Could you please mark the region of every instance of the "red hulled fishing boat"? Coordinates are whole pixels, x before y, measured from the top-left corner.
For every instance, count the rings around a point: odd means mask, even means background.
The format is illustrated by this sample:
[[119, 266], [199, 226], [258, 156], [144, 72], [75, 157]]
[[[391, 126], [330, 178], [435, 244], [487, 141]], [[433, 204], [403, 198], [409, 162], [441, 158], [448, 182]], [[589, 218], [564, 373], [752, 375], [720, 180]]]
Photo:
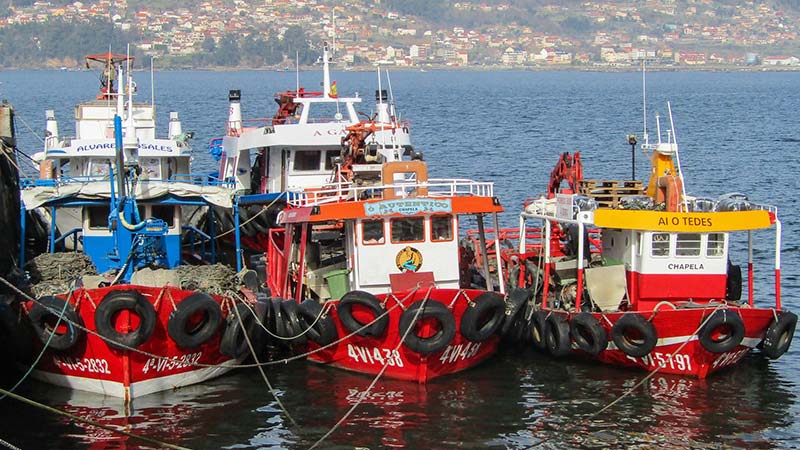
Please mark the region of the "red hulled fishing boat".
[[[647, 186], [636, 180], [585, 180], [579, 154], [563, 154], [552, 175], [548, 195], [525, 203], [520, 222], [518, 248], [500, 250], [517, 308], [528, 306], [527, 322], [517, 319], [518, 325], [529, 328], [528, 338], [539, 348], [557, 356], [575, 354], [615, 365], [704, 378], [718, 370], [735, 364], [756, 346], [770, 358], [778, 358], [789, 348], [798, 317], [782, 307], [780, 293], [780, 265], [781, 225], [776, 208], [748, 200], [743, 194], [728, 194], [715, 199], [688, 196], [680, 167], [676, 142], [659, 140], [658, 144], [644, 144], [642, 149], [652, 152], [650, 178]], [[755, 265], [754, 248], [773, 247], [774, 253], [774, 298], [770, 305], [757, 298], [754, 283], [765, 274]], [[735, 251], [746, 263], [745, 284]], [[756, 230], [772, 230], [775, 238], [769, 239], [762, 233], [755, 235]], [[563, 181], [569, 182], [569, 189], [560, 189]], [[628, 142], [635, 147], [635, 135]]]

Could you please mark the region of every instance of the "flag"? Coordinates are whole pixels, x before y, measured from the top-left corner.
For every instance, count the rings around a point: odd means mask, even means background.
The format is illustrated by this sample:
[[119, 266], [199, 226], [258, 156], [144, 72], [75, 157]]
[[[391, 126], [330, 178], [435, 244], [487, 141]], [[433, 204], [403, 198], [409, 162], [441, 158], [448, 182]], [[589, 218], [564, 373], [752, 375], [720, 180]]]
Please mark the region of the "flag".
[[338, 98], [338, 92], [336, 82], [337, 81], [333, 81], [330, 88], [329, 97], [334, 98]]

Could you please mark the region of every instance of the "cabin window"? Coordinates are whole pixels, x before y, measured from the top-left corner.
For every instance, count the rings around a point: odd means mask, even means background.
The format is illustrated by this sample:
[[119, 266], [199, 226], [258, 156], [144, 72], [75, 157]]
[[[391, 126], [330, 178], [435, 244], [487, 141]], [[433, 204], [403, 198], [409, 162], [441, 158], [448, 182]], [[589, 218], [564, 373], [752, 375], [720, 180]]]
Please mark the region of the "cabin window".
[[107, 158], [92, 158], [90, 161], [89, 176], [96, 177], [108, 177], [111, 160]]
[[384, 224], [383, 220], [364, 220], [362, 223], [362, 240], [365, 245], [371, 245], [382, 244], [385, 242], [384, 235]]
[[676, 243], [676, 256], [700, 256], [701, 246], [701, 234], [697, 233], [678, 233]]
[[451, 216], [447, 215], [448, 216], [435, 216], [431, 217], [431, 241], [449, 241], [453, 239], [452, 220]]
[[724, 255], [724, 251], [725, 235], [722, 233], [709, 233], [708, 235], [707, 256], [712, 257], [719, 257]]
[[327, 150], [325, 153], [325, 157], [324, 166], [325, 170], [333, 170], [334, 166], [334, 159], [340, 156], [340, 150]]
[[320, 170], [320, 159], [321, 153], [315, 150], [311, 151], [303, 150], [305, 151], [294, 151], [294, 162], [293, 167], [294, 171], [316, 171]]
[[323, 123], [330, 122], [341, 119], [343, 115], [337, 102], [324, 103], [322, 102], [315, 102], [312, 107], [309, 108], [307, 117], [309, 123]]
[[391, 239], [393, 243], [420, 242], [424, 240], [424, 219], [420, 217], [421, 218], [411, 218], [395, 219], [391, 221]]
[[156, 158], [145, 158], [139, 161], [140, 166], [142, 169], [142, 178], [147, 179], [155, 179], [153, 180], [161, 179], [161, 168], [160, 159]]
[[174, 218], [174, 206], [170, 205], [151, 205], [151, 214], [153, 218], [160, 219], [167, 223], [169, 228], [173, 228], [175, 223]]
[[88, 210], [89, 226], [90, 229], [108, 229], [110, 209], [108, 205], [98, 205], [96, 206], [88, 206], [87, 209]]
[[656, 257], [669, 256], [670, 238], [670, 233], [654, 233], [652, 236], [652, 256]]

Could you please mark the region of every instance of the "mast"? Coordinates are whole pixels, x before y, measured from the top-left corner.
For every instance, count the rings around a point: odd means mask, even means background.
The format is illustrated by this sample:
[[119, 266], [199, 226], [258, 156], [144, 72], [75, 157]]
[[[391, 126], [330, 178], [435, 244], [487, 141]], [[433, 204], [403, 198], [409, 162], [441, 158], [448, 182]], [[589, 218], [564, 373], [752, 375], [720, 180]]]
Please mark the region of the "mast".
[[329, 43], [325, 42], [323, 48], [323, 70], [324, 74], [323, 87], [323, 98], [330, 98], [329, 94], [330, 90], [330, 85], [329, 58], [329, 49], [328, 44]]

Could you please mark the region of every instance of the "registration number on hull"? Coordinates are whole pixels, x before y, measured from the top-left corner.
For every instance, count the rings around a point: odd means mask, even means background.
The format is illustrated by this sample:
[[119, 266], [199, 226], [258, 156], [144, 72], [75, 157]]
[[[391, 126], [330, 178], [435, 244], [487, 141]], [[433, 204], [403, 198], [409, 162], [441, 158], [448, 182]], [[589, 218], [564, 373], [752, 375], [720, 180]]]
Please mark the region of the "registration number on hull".
[[692, 371], [692, 361], [690, 355], [681, 353], [677, 353], [675, 354], [654, 351], [643, 357], [639, 358], [625, 355], [627, 358], [638, 363], [640, 362], [649, 367], [658, 367], [658, 368], [683, 371]]
[[398, 351], [393, 349], [381, 348], [376, 347], [370, 348], [349, 344], [347, 346], [347, 354], [352, 360], [358, 363], [364, 363], [374, 365], [403, 367], [403, 362]]

